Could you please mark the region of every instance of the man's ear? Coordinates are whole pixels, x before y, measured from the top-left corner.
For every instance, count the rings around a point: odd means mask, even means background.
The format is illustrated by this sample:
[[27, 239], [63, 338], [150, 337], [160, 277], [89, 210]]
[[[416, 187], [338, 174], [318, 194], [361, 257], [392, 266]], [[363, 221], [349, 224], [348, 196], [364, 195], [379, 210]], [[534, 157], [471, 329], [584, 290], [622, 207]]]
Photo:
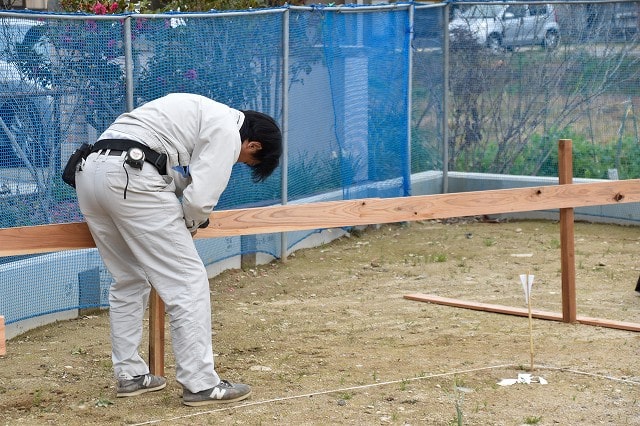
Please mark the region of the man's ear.
[[261, 142], [257, 141], [251, 141], [248, 143], [248, 147], [251, 153], [255, 153], [263, 148]]

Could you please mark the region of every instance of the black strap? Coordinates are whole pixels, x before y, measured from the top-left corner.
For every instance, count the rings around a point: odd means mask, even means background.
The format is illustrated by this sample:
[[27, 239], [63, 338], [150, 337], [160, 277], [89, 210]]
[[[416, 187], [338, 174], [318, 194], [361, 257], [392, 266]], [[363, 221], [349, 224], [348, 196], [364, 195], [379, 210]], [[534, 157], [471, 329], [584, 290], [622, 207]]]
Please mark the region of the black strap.
[[91, 152], [95, 152], [103, 150], [112, 150], [127, 151], [131, 148], [137, 147], [143, 151], [145, 155], [145, 160], [155, 166], [162, 175], [166, 174], [167, 156], [166, 154], [161, 154], [142, 144], [135, 141], [123, 139], [104, 139], [98, 141], [94, 144]]

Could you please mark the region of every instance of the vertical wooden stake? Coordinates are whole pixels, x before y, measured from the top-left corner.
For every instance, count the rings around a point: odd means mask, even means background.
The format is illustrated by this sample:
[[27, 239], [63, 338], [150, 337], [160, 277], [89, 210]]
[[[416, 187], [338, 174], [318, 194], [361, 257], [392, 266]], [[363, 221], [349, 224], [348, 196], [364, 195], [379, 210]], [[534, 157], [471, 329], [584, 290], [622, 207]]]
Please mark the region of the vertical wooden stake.
[[164, 304], [162, 300], [154, 289], [151, 290], [149, 305], [149, 366], [151, 374], [159, 376], [164, 376], [164, 358], [165, 336], [165, 322], [164, 318], [165, 314]]
[[2, 356], [6, 355], [6, 342], [5, 323], [4, 316], [0, 316], [0, 356]]
[[[562, 291], [562, 308], [563, 322], [572, 323], [577, 322], [575, 278], [575, 252], [574, 229], [574, 208], [560, 208], [560, 215], [561, 264]], [[571, 184], [573, 179], [572, 156], [572, 140], [568, 139], [561, 139], [559, 142], [559, 161], [558, 166], [559, 184]]]
[[534, 356], [533, 333], [532, 310], [531, 296], [531, 292], [529, 289], [529, 279], [530, 275], [527, 271], [526, 280], [526, 289], [528, 310], [529, 328], [530, 339], [529, 340], [530, 346], [530, 372], [534, 372]]

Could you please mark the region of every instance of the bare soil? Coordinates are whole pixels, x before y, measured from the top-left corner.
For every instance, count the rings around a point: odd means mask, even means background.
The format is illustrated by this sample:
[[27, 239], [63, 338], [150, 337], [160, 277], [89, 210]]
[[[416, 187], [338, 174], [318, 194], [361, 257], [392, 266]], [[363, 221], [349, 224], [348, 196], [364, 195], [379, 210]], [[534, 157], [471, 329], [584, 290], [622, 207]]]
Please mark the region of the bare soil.
[[[211, 296], [214, 309], [213, 337], [217, 369], [223, 378], [250, 384], [253, 388], [252, 399], [230, 406], [191, 408], [182, 405], [167, 331], [166, 369], [167, 389], [131, 398], [116, 398], [111, 368], [108, 318], [105, 312], [36, 329], [7, 342], [7, 356], [0, 358], [0, 423], [7, 425], [44, 425], [155, 424], [188, 425], [230, 424], [247, 425], [315, 425], [319, 424], [378, 425], [640, 425], [640, 334], [622, 330], [504, 315], [408, 300], [406, 294], [421, 293], [526, 308], [519, 274], [534, 274], [532, 308], [561, 313], [560, 226], [553, 222], [534, 221], [491, 223], [469, 218], [456, 221], [386, 225], [357, 232], [322, 247], [298, 251], [285, 262], [276, 262], [246, 271], [230, 270], [211, 280]], [[640, 322], [640, 298], [634, 290], [640, 269], [640, 228], [578, 223], [575, 232], [578, 315], [628, 322]], [[502, 386], [497, 383], [529, 372], [532, 341], [534, 356], [534, 378], [549, 382]]]

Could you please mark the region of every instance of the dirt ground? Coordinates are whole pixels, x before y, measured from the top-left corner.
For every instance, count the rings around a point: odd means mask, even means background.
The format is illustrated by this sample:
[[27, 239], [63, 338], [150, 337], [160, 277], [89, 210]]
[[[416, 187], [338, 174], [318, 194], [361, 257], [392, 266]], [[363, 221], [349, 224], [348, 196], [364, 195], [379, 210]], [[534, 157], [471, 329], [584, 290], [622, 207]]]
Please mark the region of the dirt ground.
[[[640, 425], [640, 333], [607, 328], [534, 319], [530, 324], [528, 318], [463, 309], [405, 299], [408, 294], [423, 293], [481, 302], [526, 308], [519, 274], [534, 274], [532, 308], [561, 313], [560, 235], [558, 223], [539, 221], [490, 223], [470, 218], [465, 220], [389, 225], [359, 231], [325, 246], [296, 252], [286, 263], [277, 262], [246, 271], [230, 270], [210, 281], [214, 313], [214, 342], [217, 370], [224, 379], [252, 384], [253, 394], [250, 400], [229, 406], [191, 408], [182, 405], [167, 331], [166, 369], [167, 389], [131, 398], [116, 398], [111, 369], [108, 321], [106, 312], [44, 327], [7, 341], [7, 355], [0, 358], [0, 423], [7, 425], [129, 425], [138, 424], [205, 425], [313, 425], [328, 424], [363, 425]], [[640, 269], [640, 228], [577, 223], [575, 233], [578, 315], [640, 323], [640, 297], [634, 290]], [[499, 385], [501, 379], [516, 379], [530, 369], [531, 341], [534, 354], [534, 379], [543, 383]]]

